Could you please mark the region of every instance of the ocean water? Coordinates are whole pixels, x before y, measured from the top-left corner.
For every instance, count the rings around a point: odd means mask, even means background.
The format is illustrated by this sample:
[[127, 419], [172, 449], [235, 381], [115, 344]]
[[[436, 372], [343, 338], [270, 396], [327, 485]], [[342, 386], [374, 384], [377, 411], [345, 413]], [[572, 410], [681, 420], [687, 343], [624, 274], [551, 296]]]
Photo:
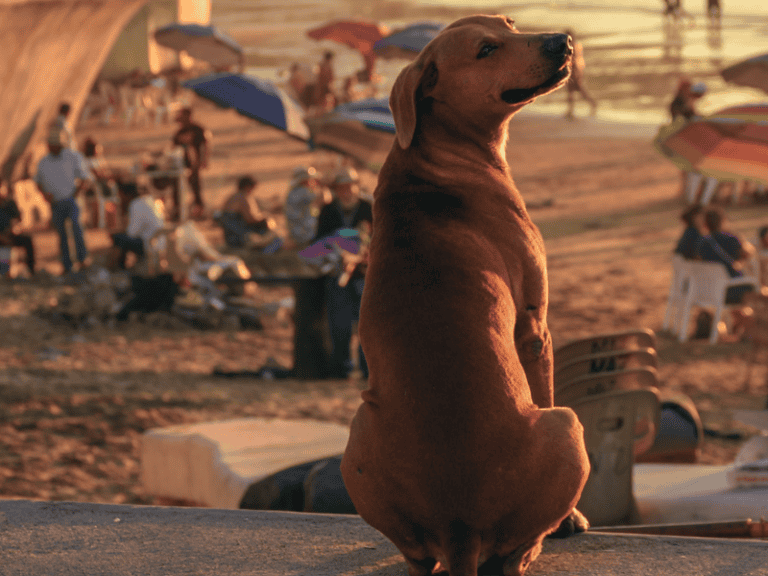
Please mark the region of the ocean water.
[[[317, 42], [306, 37], [305, 31], [334, 19], [361, 18], [379, 21], [392, 29], [414, 22], [427, 20], [448, 23], [459, 17], [475, 13], [501, 13], [513, 17], [521, 31], [572, 29], [583, 44], [587, 66], [587, 87], [600, 104], [597, 116], [609, 119], [647, 123], [660, 123], [666, 121], [668, 104], [682, 75], [707, 83], [709, 90], [698, 107], [705, 113], [744, 102], [768, 101], [768, 93], [726, 84], [719, 75], [721, 69], [744, 58], [768, 52], [768, 3], [763, 0], [722, 0], [723, 16], [719, 22], [710, 22], [704, 13], [706, 0], [683, 0], [683, 6], [690, 14], [676, 22], [662, 16], [663, 0], [538, 0], [515, 2], [496, 2], [484, 0], [382, 0], [365, 4], [347, 0], [212, 0], [212, 22], [234, 35], [246, 49], [248, 73], [280, 82], [293, 61], [310, 66], [318, 62], [324, 49], [334, 50], [337, 78], [362, 68], [362, 59], [354, 50], [330, 41]], [[395, 76], [407, 62], [402, 60], [379, 60], [376, 71], [382, 76], [381, 95], [387, 95]], [[562, 114], [565, 109], [565, 96], [562, 91], [539, 99], [530, 109], [547, 114]], [[578, 104], [576, 114], [587, 114], [587, 104]]]

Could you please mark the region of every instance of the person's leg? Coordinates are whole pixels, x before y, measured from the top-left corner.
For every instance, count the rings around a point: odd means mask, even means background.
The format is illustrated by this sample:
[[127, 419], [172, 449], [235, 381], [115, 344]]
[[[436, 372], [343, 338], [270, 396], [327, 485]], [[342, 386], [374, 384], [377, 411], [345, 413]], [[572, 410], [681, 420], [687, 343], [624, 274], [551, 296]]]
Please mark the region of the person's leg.
[[60, 246], [60, 256], [64, 269], [64, 273], [69, 273], [72, 268], [72, 263], [70, 258], [68, 237], [66, 227], [66, 220], [69, 213], [69, 209], [65, 201], [60, 201], [52, 203], [51, 212], [51, 221], [54, 228], [59, 236]]
[[190, 169], [188, 181], [190, 188], [194, 195], [194, 203], [202, 209], [204, 205], [202, 197], [201, 183], [199, 170], [195, 169]]
[[339, 286], [336, 278], [328, 278], [326, 285], [326, 299], [332, 347], [331, 358], [331, 377], [346, 378], [351, 369], [350, 346], [352, 335], [352, 326], [354, 321], [353, 304], [346, 289]]
[[22, 234], [16, 235], [12, 235], [12, 245], [16, 247], [20, 247], [24, 248], [26, 256], [26, 264], [31, 275], [35, 273], [35, 256], [33, 242], [31, 236]]
[[685, 172], [685, 195], [686, 203], [690, 205], [696, 203], [700, 187], [703, 179], [702, 175], [696, 172]]
[[[362, 278], [352, 280], [351, 285], [354, 292], [352, 297], [353, 301], [353, 306], [352, 310], [353, 314], [353, 321], [355, 325], [359, 325], [359, 314], [364, 286], [364, 279]], [[358, 356], [359, 368], [364, 378], [367, 379], [369, 375], [368, 365], [363, 350], [362, 345], [359, 345], [358, 350]]]
[[69, 217], [71, 221], [72, 230], [75, 244], [76, 254], [77, 260], [81, 263], [85, 262], [88, 256], [88, 251], [85, 243], [83, 231], [80, 222], [80, 210], [74, 198], [67, 201], [69, 204]]
[[293, 371], [295, 377], [303, 379], [322, 379], [328, 377], [328, 354], [324, 344], [323, 331], [325, 318], [323, 314], [324, 300], [324, 278], [312, 278], [297, 281], [294, 287], [295, 298], [294, 321], [295, 326], [294, 341], [294, 356]]
[[574, 110], [575, 102], [574, 91], [570, 82], [569, 82], [567, 86], [567, 111], [565, 117], [568, 119], [574, 119]]

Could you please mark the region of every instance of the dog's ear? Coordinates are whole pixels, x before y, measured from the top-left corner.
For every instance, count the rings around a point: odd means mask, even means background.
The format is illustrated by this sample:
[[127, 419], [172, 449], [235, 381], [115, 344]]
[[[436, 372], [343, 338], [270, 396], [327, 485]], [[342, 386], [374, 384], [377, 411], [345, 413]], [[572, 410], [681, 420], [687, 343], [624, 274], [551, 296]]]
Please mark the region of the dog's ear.
[[413, 139], [418, 121], [417, 113], [419, 101], [428, 95], [432, 88], [436, 85], [438, 77], [438, 70], [434, 60], [424, 60], [420, 59], [402, 69], [393, 86], [389, 101], [395, 123], [397, 140], [401, 148], [408, 149]]

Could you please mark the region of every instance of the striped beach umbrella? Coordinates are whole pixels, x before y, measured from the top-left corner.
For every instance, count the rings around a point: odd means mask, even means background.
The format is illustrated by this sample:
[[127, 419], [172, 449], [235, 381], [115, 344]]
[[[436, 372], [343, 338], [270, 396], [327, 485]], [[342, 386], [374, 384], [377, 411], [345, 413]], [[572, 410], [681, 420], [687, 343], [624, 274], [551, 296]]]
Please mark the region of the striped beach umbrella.
[[282, 130], [293, 136], [303, 140], [308, 140], [310, 136], [309, 128], [304, 121], [304, 112], [302, 107], [285, 92], [267, 80], [244, 74], [216, 73], [185, 81], [183, 85], [202, 97], [210, 100], [225, 108], [232, 108], [242, 115]]
[[194, 58], [208, 62], [216, 66], [228, 66], [241, 64], [244, 53], [242, 47], [232, 38], [213, 26], [190, 23], [176, 23], [157, 29], [154, 34], [157, 44], [179, 51], [184, 51]]
[[741, 86], [756, 88], [768, 93], [768, 54], [762, 54], [739, 62], [727, 67], [721, 71], [721, 75], [727, 82]]
[[684, 170], [691, 170], [725, 181], [752, 180], [768, 184], [768, 103], [742, 105], [725, 109], [714, 114], [687, 122], [680, 120], [660, 129], [654, 141], [655, 148], [668, 159]]
[[374, 53], [385, 59], [408, 59], [413, 60], [420, 52], [443, 28], [443, 24], [432, 22], [419, 22], [398, 30], [386, 37], [376, 42], [373, 47]]

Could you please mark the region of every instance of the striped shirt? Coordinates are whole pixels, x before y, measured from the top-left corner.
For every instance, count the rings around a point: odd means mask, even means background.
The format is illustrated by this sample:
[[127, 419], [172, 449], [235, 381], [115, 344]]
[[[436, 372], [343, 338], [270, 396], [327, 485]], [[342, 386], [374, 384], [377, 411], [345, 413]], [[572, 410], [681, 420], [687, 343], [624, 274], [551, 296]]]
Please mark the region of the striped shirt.
[[35, 180], [41, 191], [52, 196], [55, 201], [61, 201], [72, 197], [76, 190], [76, 179], [90, 180], [94, 179], [92, 174], [84, 162], [84, 158], [79, 152], [65, 148], [57, 155], [49, 154], [42, 158], [38, 164]]

